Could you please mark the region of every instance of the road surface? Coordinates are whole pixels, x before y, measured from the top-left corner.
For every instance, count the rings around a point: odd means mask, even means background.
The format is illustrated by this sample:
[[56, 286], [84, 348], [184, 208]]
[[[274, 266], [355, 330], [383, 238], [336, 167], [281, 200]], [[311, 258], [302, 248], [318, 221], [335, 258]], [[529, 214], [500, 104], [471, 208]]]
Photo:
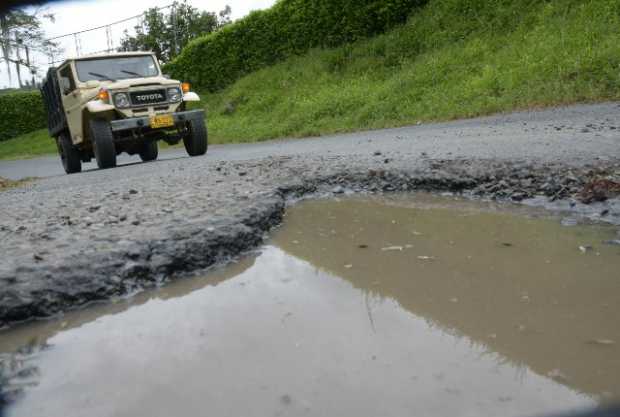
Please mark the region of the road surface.
[[[592, 105], [582, 105], [538, 111], [530, 111], [451, 122], [329, 136], [319, 138], [279, 140], [248, 144], [212, 145], [204, 162], [225, 161], [239, 161], [270, 156], [313, 155], [321, 154], [342, 155], [373, 152], [377, 150], [384, 152], [402, 152], [412, 154], [427, 154], [430, 158], [452, 159], [456, 158], [535, 159], [542, 161], [559, 161], [570, 162], [603, 160], [620, 157], [620, 102]], [[65, 174], [56, 155], [22, 161], [0, 161], [0, 177], [19, 179], [27, 177], [47, 177]], [[186, 154], [184, 150], [176, 148], [160, 152], [160, 160], [180, 159], [178, 163], [182, 165]], [[139, 162], [139, 156], [131, 157], [125, 154], [119, 158], [119, 164], [134, 164]], [[96, 169], [96, 164], [84, 164], [84, 170]], [[157, 164], [148, 166], [156, 172]]]
[[95, 301], [127, 294], [220, 263], [261, 244], [266, 232], [281, 222], [287, 202], [304, 195], [422, 190], [459, 192], [500, 200], [554, 202], [554, 207], [620, 224], [620, 199], [611, 198], [602, 203], [584, 204], [578, 202], [587, 185], [600, 178], [620, 182], [620, 107], [617, 102], [510, 114], [467, 120], [314, 138], [212, 147], [205, 157], [189, 158], [179, 149], [162, 152], [162, 160], [151, 163], [135, 163], [137, 158], [122, 158], [120, 168], [63, 175], [57, 156], [23, 161], [0, 162], [0, 176], [12, 178], [36, 177], [40, 178], [0, 194], [0, 325], [54, 314]]

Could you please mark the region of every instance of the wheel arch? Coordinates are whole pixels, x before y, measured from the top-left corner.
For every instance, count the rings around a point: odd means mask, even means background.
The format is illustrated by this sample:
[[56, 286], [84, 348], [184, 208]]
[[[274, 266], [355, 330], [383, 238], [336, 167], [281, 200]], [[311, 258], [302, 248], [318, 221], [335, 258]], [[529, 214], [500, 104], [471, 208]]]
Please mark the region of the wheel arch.
[[111, 108], [104, 109], [96, 107], [97, 111], [91, 111], [91, 107], [90, 104], [94, 102], [90, 102], [84, 109], [82, 115], [83, 141], [83, 145], [85, 148], [92, 149], [91, 125], [91, 121], [95, 119], [101, 119], [105, 120], [109, 122], [115, 119], [115, 111], [113, 106], [107, 105]]

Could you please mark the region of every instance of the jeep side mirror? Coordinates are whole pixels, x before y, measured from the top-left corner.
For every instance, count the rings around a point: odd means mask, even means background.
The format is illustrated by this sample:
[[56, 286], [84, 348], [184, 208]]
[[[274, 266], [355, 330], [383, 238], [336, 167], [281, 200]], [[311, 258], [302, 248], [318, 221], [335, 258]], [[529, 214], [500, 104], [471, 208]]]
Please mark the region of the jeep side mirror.
[[162, 74], [164, 78], [169, 79], [172, 77], [168, 74]]

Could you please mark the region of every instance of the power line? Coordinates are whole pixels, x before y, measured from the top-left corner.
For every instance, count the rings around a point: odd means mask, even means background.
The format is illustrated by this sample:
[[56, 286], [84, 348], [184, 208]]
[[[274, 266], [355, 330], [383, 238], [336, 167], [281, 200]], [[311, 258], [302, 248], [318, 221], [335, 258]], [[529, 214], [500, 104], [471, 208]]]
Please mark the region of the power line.
[[[110, 51], [109, 49], [104, 49], [102, 50], [91, 52], [88, 53], [87, 56], [101, 54], [106, 53]], [[64, 58], [60, 59], [54, 60], [47, 62], [47, 65], [51, 65], [64, 62], [65, 60], [66, 62], [66, 58]]]
[[[79, 35], [80, 34], [98, 30], [129, 21], [135, 19], [142, 17], [147, 12], [143, 12], [143, 13], [117, 21], [96, 27], [91, 28], [76, 32], [66, 34], [53, 37], [46, 39], [46, 41], [51, 41], [67, 37]], [[170, 8], [174, 6], [174, 4], [168, 4], [170, 5], [154, 8], [157, 10], [164, 10]]]
[[[76, 55], [79, 56], [84, 52], [82, 46], [82, 40], [79, 35], [90, 32], [105, 29], [106, 44], [107, 49], [94, 52], [88, 52], [88, 55], [109, 52], [114, 49], [114, 42], [112, 34], [112, 26], [141, 18], [144, 19], [148, 11], [139, 14], [106, 24], [70, 33], [51, 37], [43, 40], [46, 43], [72, 37], [75, 44]], [[55, 59], [54, 54], [47, 50], [43, 50], [39, 47], [33, 46], [29, 50], [47, 55], [48, 59], [47, 66], [65, 62], [64, 51], [58, 51], [63, 58], [61, 59]], [[175, 20], [176, 20], [176, 13], [175, 13], [176, 2], [160, 7], [154, 7], [148, 10], [155, 10], [160, 11], [172, 8]], [[8, 47], [18, 50], [24, 46], [7, 38], [5, 42]], [[37, 68], [39, 60], [32, 56], [31, 66]], [[176, 34], [175, 28], [175, 49], [177, 49]], [[21, 63], [21, 59], [18, 61]]]

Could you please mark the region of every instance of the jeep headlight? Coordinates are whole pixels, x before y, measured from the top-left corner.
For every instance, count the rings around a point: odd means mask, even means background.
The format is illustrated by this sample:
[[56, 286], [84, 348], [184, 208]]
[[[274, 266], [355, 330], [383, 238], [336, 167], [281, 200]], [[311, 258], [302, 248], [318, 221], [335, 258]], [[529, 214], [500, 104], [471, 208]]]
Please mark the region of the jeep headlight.
[[130, 106], [129, 98], [128, 97], [127, 93], [117, 93], [115, 94], [114, 95], [114, 103], [117, 108], [125, 108]]
[[181, 101], [182, 95], [181, 97], [181, 92], [179, 88], [170, 88], [167, 90], [168, 96], [168, 98], [170, 102], [177, 102]]

